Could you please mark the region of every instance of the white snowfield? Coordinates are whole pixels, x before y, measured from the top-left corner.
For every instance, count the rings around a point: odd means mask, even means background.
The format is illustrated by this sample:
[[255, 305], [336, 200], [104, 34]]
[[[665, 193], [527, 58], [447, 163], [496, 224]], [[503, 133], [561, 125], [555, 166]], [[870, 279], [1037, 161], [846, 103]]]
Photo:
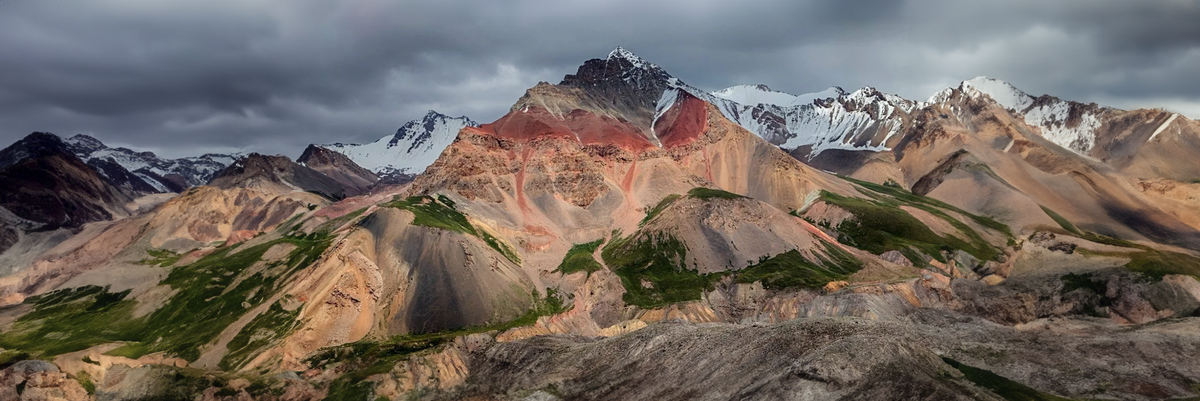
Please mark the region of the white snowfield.
[[437, 159], [440, 155], [454, 140], [461, 129], [479, 125], [466, 117], [450, 117], [431, 110], [424, 117], [406, 123], [393, 135], [389, 135], [370, 143], [362, 144], [336, 144], [322, 145], [324, 148], [344, 154], [360, 166], [381, 175], [400, 174], [417, 174], [422, 172]]

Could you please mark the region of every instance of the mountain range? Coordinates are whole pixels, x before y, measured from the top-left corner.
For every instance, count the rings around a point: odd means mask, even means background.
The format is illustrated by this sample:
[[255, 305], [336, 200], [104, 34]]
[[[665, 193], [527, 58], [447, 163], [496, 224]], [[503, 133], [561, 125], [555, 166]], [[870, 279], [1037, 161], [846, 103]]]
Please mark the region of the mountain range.
[[538, 82], [490, 124], [431, 112], [370, 144], [312, 144], [297, 158], [254, 154], [169, 160], [123, 148], [110, 149], [91, 137], [33, 133], [0, 153], [0, 399], [164, 399], [367, 400], [388, 399], [1182, 399], [1199, 396], [1200, 316], [1200, 166], [1183, 161], [1200, 154], [1200, 124], [1182, 115], [1154, 109], [1124, 110], [1027, 94], [1002, 81], [979, 76], [917, 102], [869, 88], [791, 95], [756, 84], [708, 92], [687, 84], [653, 63], [619, 47], [603, 58], [589, 59], [557, 84]]

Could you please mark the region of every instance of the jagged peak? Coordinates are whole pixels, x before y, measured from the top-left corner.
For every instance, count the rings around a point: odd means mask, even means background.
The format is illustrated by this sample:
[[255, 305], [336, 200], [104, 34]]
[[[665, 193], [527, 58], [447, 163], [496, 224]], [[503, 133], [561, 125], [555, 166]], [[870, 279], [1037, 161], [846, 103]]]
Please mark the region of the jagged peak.
[[848, 94], [848, 96], [855, 97], [870, 97], [880, 92], [873, 87], [869, 86], [865, 86], [858, 89]]
[[[419, 121], [425, 122], [439, 120], [445, 121], [446, 120], [457, 120], [465, 122], [470, 126], [476, 126], [480, 125], [466, 116], [460, 116], [456, 117], [444, 114], [432, 109], [430, 109]], [[417, 120], [409, 121], [410, 124], [415, 124]]]
[[620, 46], [618, 46], [609, 53], [605, 60], [607, 61], [611, 61], [615, 59], [622, 59], [627, 61], [639, 68], [650, 69], [655, 69], [660, 68], [656, 65], [649, 62], [630, 51]]
[[430, 109], [422, 118], [407, 122], [399, 128], [388, 142], [388, 147], [395, 146], [402, 141], [411, 140], [409, 147], [410, 151], [424, 143], [434, 136], [445, 136], [454, 137], [460, 128], [469, 126], [475, 127], [480, 125], [466, 116], [452, 117]]
[[842, 88], [835, 87], [837, 91], [841, 93], [841, 97], [843, 97], [850, 101], [862, 104], [871, 103], [877, 101], [882, 101], [898, 105], [902, 103], [909, 104], [914, 102], [897, 95], [881, 91], [874, 87], [870, 86], [865, 86], [847, 94]]
[[646, 95], [642, 101], [651, 102], [660, 94], [662, 89], [678, 81], [660, 67], [641, 58], [621, 47], [614, 50], [604, 59], [595, 58], [587, 60], [580, 66], [575, 74], [567, 74], [559, 84], [583, 88], [605, 88], [599, 90], [614, 89], [613, 83], [620, 86], [630, 85], [637, 90], [646, 90]]

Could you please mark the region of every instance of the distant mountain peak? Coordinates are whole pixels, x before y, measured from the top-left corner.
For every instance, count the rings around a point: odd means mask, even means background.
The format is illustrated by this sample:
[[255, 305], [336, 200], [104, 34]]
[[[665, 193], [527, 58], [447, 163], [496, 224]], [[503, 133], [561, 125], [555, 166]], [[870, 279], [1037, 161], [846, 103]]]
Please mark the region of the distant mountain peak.
[[478, 127], [478, 123], [465, 116], [453, 117], [429, 109], [426, 114], [420, 118], [406, 122], [393, 134], [365, 144], [346, 144], [340, 143], [321, 145], [321, 147], [344, 155], [356, 164], [382, 177], [388, 182], [404, 182], [433, 163], [445, 148], [456, 138], [459, 131], [466, 127]]
[[439, 131], [439, 127], [446, 126], [454, 126], [452, 136], [457, 134], [458, 129], [469, 126], [478, 126], [479, 124], [465, 116], [453, 117], [440, 113], [434, 110], [430, 110], [419, 120], [413, 120], [406, 123], [398, 129], [389, 142], [388, 147], [396, 146], [407, 139], [410, 143], [406, 151], [411, 152], [431, 139], [434, 134]]

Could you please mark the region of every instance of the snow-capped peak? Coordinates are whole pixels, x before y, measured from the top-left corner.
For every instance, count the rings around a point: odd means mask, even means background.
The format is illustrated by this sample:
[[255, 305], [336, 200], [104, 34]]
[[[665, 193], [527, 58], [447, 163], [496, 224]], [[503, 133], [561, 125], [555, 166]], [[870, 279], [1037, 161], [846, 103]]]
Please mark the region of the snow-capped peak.
[[76, 153], [90, 153], [107, 147], [102, 142], [95, 138], [85, 134], [78, 134], [62, 140], [64, 142], [73, 147]]
[[614, 50], [610, 52], [606, 58], [606, 61], [611, 61], [615, 59], [622, 59], [627, 61], [631, 64], [638, 68], [645, 69], [661, 69], [656, 64], [651, 63], [622, 47], [618, 46]]
[[[409, 142], [409, 148], [405, 150], [409, 152], [428, 141], [436, 133], [448, 134], [451, 140], [461, 128], [469, 126], [478, 126], [479, 124], [465, 116], [451, 117], [430, 109], [420, 120], [411, 120], [399, 128], [388, 143], [389, 148], [397, 145], [402, 141]], [[450, 129], [441, 129], [448, 126]], [[439, 132], [441, 131], [453, 131], [451, 132]]]
[[459, 131], [465, 127], [478, 126], [476, 122], [464, 116], [451, 117], [430, 109], [422, 118], [410, 121], [401, 126], [395, 133], [366, 144], [335, 144], [323, 145], [324, 148], [343, 154], [360, 166], [384, 176], [397, 174], [414, 175], [421, 172], [438, 158], [442, 152], [456, 138]]
[[1033, 103], [1034, 98], [1010, 84], [1004, 81], [986, 77], [987, 76], [980, 76], [962, 82], [960, 86], [964, 93], [970, 96], [977, 96], [981, 94], [988, 95], [999, 104], [1008, 109], [1022, 112]]

